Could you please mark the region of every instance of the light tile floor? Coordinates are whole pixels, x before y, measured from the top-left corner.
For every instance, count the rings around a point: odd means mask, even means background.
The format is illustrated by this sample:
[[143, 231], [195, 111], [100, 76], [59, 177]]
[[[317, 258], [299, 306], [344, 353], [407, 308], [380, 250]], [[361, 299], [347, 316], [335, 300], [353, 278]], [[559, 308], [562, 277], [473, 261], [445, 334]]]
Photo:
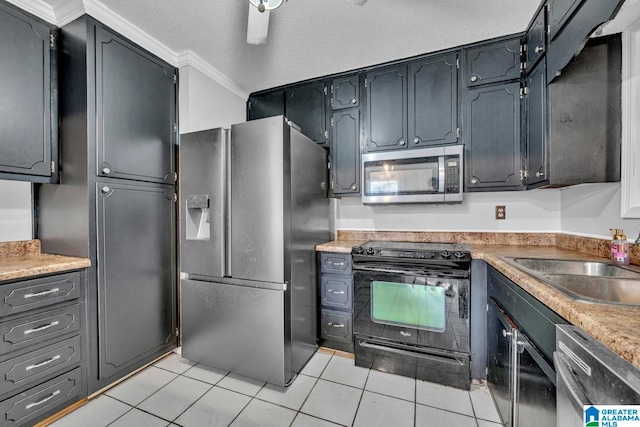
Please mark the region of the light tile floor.
[[320, 351], [315, 354], [300, 374], [288, 388], [282, 388], [191, 362], [174, 353], [120, 384], [52, 424], [52, 427], [157, 427], [175, 426], [190, 427], [217, 426], [250, 427], [323, 427], [342, 426], [365, 427], [420, 427], [424, 426], [471, 427], [500, 427], [498, 415], [488, 390], [485, 386], [473, 384], [469, 392], [432, 383], [394, 375], [355, 366], [353, 360], [337, 354]]

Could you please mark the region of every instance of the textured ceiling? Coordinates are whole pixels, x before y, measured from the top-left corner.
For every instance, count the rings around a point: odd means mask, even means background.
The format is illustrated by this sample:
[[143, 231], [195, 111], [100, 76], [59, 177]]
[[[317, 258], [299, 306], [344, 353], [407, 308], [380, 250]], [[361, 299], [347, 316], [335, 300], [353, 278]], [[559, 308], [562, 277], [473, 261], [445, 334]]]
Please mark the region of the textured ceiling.
[[102, 0], [103, 4], [176, 52], [191, 50], [223, 74], [249, 92], [446, 48], [466, 43], [525, 30], [539, 3], [535, 0], [370, 0], [363, 6], [357, 6], [345, 0], [290, 0], [271, 13], [267, 45], [254, 46], [246, 44], [246, 32], [249, 3], [245, 0]]
[[[539, 0], [370, 0], [363, 6], [357, 6], [345, 0], [290, 0], [278, 9], [271, 12], [267, 45], [254, 46], [246, 44], [246, 32], [249, 3], [245, 0], [101, 0], [104, 5], [175, 52], [190, 50], [239, 86], [249, 92], [420, 54], [497, 36], [524, 31], [539, 4]], [[53, 9], [60, 0], [48, 0]]]

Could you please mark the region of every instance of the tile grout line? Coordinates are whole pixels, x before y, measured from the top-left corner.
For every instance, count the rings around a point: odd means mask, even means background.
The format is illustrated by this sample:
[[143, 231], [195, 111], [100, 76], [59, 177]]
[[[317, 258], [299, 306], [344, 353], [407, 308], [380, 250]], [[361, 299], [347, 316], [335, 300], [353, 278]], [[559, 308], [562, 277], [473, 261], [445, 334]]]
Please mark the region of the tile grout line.
[[[355, 422], [364, 394], [365, 388], [371, 372], [371, 368], [369, 368], [367, 373], [367, 377], [364, 384], [362, 390], [361, 388], [361, 393], [360, 398], [356, 407], [356, 410], [352, 421], [350, 425], [351, 425], [352, 427]], [[355, 365], [355, 360], [354, 362], [354, 367]]]
[[[193, 402], [172, 421], [169, 421], [172, 423], [179, 418], [199, 401], [216, 386], [225, 390], [232, 391], [216, 385], [220, 382], [230, 374], [230, 372], [228, 372], [214, 384], [209, 383], [205, 381], [198, 380], [190, 377], [184, 376], [186, 378], [193, 379], [193, 380], [201, 382], [210, 386], [209, 389]], [[200, 363], [195, 363], [197, 364], [192, 366], [193, 367]], [[236, 393], [244, 395], [244, 394], [236, 392]], [[179, 376], [183, 376], [181, 373]], [[186, 372], [190, 369], [187, 370]], [[244, 406], [243, 409], [244, 411]]]
[[414, 379], [414, 423], [414, 427], [417, 427], [417, 408], [418, 410], [417, 403], [417, 392], [418, 384], [417, 379]]

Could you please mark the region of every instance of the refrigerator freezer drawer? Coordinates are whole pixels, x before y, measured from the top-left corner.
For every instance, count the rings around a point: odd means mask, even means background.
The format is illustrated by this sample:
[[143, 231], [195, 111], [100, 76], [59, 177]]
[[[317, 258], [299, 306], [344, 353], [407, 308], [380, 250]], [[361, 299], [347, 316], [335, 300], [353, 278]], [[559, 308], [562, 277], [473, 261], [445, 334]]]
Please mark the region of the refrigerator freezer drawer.
[[181, 281], [182, 289], [182, 321], [183, 339], [182, 356], [190, 360], [197, 361], [210, 366], [281, 386], [285, 385], [292, 378], [290, 340], [286, 337], [291, 333], [285, 326], [285, 291], [279, 290], [185, 279]]

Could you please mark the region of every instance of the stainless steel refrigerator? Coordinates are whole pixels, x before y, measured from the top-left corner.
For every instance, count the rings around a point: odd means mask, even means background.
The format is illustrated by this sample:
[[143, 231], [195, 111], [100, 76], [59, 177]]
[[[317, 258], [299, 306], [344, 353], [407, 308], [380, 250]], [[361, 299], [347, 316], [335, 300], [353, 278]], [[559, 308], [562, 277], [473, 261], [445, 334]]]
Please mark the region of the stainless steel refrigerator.
[[315, 245], [329, 240], [329, 201], [327, 195], [327, 155], [325, 150], [286, 123], [283, 115], [234, 125], [229, 129], [215, 129], [180, 135], [180, 188], [182, 354], [185, 358], [252, 378], [284, 386], [299, 372], [317, 348]]

